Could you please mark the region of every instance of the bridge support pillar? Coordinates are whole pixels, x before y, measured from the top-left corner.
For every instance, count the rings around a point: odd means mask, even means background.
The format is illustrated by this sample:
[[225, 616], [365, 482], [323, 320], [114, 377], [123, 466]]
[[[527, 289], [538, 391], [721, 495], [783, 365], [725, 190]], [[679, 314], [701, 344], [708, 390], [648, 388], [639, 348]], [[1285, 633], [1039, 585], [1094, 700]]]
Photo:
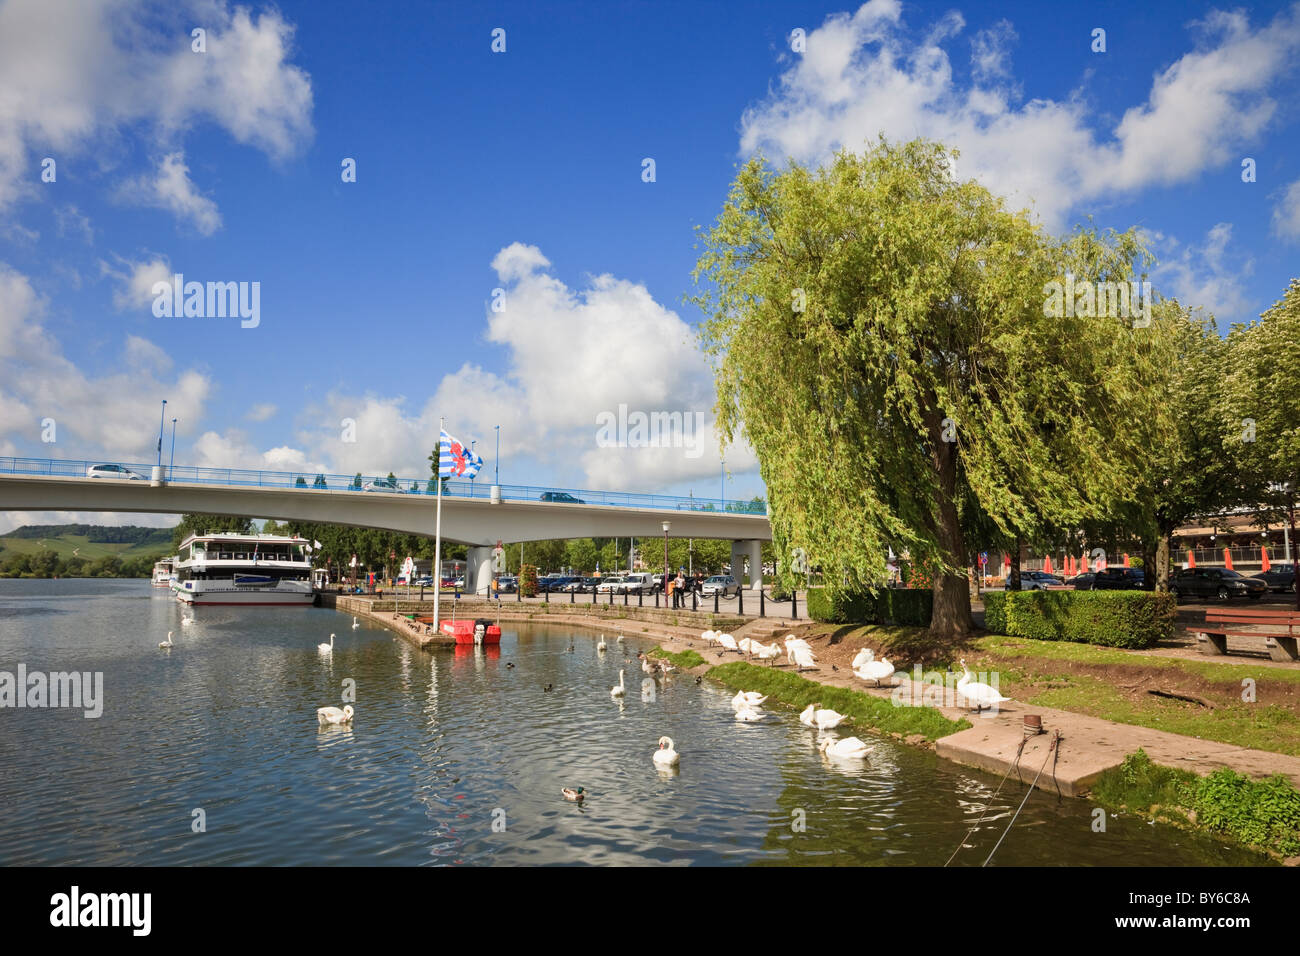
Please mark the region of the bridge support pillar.
[[492, 546], [468, 547], [466, 574], [466, 592], [483, 596], [487, 595], [492, 581], [493, 551]]
[[733, 541], [731, 548], [731, 559], [732, 573], [738, 582], [742, 581], [745, 568], [745, 560], [748, 559], [749, 571], [751, 581], [750, 590], [760, 590], [762, 582], [761, 540], [752, 539], [751, 540]]

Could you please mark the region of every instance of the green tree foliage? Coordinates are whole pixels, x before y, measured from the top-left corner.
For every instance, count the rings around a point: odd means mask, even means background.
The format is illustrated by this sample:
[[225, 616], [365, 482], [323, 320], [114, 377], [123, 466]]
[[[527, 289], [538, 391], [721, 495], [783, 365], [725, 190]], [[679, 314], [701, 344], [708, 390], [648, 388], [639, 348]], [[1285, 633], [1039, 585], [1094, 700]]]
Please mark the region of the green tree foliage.
[[756, 450], [770, 500], [774, 537], [826, 569], [829, 581], [872, 587], [884, 579], [887, 546], [937, 567], [932, 633], [947, 640], [972, 629], [966, 572], [968, 530], [987, 521], [1008, 537], [1033, 538], [1044, 530], [1102, 516], [1114, 502], [1131, 495], [1144, 438], [1144, 377], [1158, 358], [1129, 319], [1044, 314], [1047, 284], [1067, 277], [1128, 282], [1146, 258], [1134, 234], [1100, 236], [1085, 230], [1058, 242], [1044, 235], [1025, 213], [1012, 213], [976, 182], [956, 182], [944, 147], [916, 140], [896, 148], [883, 142], [863, 156], [841, 151], [828, 167], [812, 172], [795, 164], [779, 174], [759, 159], [742, 167], [694, 273], [701, 289], [696, 301], [708, 316], [701, 338], [716, 367], [719, 425], [727, 442], [743, 432]]
[[1232, 364], [1225, 393], [1224, 438], [1229, 447], [1233, 448], [1252, 501], [1262, 503], [1264, 520], [1286, 520], [1295, 546], [1297, 507], [1300, 494], [1300, 279], [1292, 279], [1284, 297], [1263, 313], [1258, 321], [1234, 326], [1228, 338]]
[[250, 534], [255, 531], [251, 517], [204, 514], [185, 514], [178, 525], [172, 531], [172, 550], [177, 550], [185, 539], [192, 534], [204, 534], [222, 532]]

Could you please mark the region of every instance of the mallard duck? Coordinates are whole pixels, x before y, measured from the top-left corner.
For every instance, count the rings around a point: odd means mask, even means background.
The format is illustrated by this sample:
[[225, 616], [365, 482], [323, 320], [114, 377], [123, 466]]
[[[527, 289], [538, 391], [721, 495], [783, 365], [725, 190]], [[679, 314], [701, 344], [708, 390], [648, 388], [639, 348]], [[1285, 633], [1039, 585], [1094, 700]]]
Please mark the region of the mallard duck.
[[581, 787], [571, 788], [573, 787], [566, 787], [562, 789], [562, 793], [565, 799], [576, 802], [581, 802], [585, 799], [586, 793], [585, 788]]

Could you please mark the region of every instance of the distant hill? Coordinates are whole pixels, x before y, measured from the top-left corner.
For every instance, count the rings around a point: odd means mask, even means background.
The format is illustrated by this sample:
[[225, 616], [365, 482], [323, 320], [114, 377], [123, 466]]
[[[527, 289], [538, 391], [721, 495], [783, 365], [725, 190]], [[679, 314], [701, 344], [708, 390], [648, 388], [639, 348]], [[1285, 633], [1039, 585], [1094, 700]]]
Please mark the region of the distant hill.
[[0, 536], [0, 552], [5, 555], [34, 554], [44, 550], [54, 551], [60, 558], [80, 557], [90, 559], [113, 555], [123, 559], [171, 553], [172, 529], [137, 526], [101, 526], [80, 524], [24, 526]]

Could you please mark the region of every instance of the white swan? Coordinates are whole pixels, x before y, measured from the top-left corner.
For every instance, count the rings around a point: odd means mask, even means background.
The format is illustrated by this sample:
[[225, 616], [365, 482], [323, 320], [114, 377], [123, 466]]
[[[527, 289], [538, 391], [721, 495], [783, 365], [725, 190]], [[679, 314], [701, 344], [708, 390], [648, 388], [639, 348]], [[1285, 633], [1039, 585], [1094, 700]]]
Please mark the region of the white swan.
[[712, 630], [706, 630], [701, 633], [701, 639], [710, 645], [714, 642], [719, 632]]
[[786, 637], [784, 641], [786, 650], [786, 655], [789, 662], [794, 663], [795, 659], [794, 655], [796, 650], [801, 649], [808, 651], [811, 655], [811, 646], [806, 641], [796, 638], [791, 634]]
[[173, 632], [169, 631], [166, 640], [158, 644], [159, 648], [171, 649], [174, 645], [172, 640]]
[[737, 648], [742, 652], [747, 653], [752, 653], [752, 649], [755, 642], [751, 639], [746, 637], [741, 639], [737, 643]]
[[874, 660], [874, 652], [869, 648], [863, 648], [854, 658], [851, 664], [851, 668], [856, 671], [857, 669]]
[[616, 639], [617, 644], [618, 643], [623, 643], [624, 641], [624, 636], [621, 634], [619, 634]]
[[819, 730], [828, 730], [836, 728], [841, 723], [849, 717], [830, 709], [819, 709], [815, 711], [814, 721]]
[[756, 641], [751, 644], [751, 651], [754, 656], [761, 660], [772, 660], [780, 656], [781, 652], [780, 646], [774, 642], [771, 646], [765, 646]]
[[353, 717], [354, 709], [350, 704], [341, 709], [331, 706], [322, 707], [317, 709], [318, 722], [322, 725], [330, 724], [337, 725], [350, 723]]
[[755, 722], [763, 720], [764, 716], [762, 711], [753, 707], [747, 706], [737, 710], [735, 714], [735, 720], [743, 722]]
[[324, 643], [318, 644], [318, 651], [322, 654], [331, 654], [334, 647], [335, 634], [331, 633], [330, 636], [330, 640], [328, 644]]
[[819, 750], [830, 757], [856, 759], [865, 759], [873, 748], [856, 737], [850, 737], [842, 739], [834, 740], [830, 738], [823, 739], [819, 745]]
[[734, 709], [738, 710], [748, 707], [756, 707], [760, 706], [767, 700], [767, 696], [754, 691], [746, 692], [741, 691], [737, 693], [731, 702]]
[[620, 668], [620, 679], [619, 684], [611, 689], [610, 693], [611, 697], [618, 698], [625, 696], [624, 670]]
[[666, 769], [679, 765], [679, 754], [674, 750], [675, 745], [672, 739], [662, 735], [658, 742], [659, 749], [654, 752], [653, 761], [658, 768]]
[[607, 650], [607, 644], [604, 638], [604, 635], [602, 634], [599, 640], [596, 648], [598, 652], [603, 652]]
[[182, 626], [190, 626], [196, 623], [194, 617], [187, 617], [183, 616], [181, 622]]
[[861, 666], [854, 669], [855, 675], [861, 679], [874, 681], [876, 686], [880, 686], [880, 681], [890, 678], [895, 672], [895, 667], [886, 658], [879, 661], [869, 660]]
[[809, 648], [797, 646], [793, 648], [793, 659], [796, 666], [796, 670], [810, 669], [815, 668], [816, 658]]
[[353, 618], [352, 629], [357, 629], [360, 627], [358, 619], [355, 615]]
[[961, 658], [960, 663], [963, 669], [963, 678], [958, 681], [956, 687], [957, 696], [965, 699], [978, 712], [985, 708], [994, 708], [997, 704], [1013, 700], [1001, 695], [995, 687], [986, 683], [972, 681], [965, 660]]
[[728, 634], [722, 634], [717, 636], [716, 640], [719, 645], [728, 650], [739, 650], [736, 641], [732, 635]]
[[815, 704], [810, 704], [800, 713], [799, 720], [809, 726], [816, 726], [816, 722], [815, 717], [817, 708]]

